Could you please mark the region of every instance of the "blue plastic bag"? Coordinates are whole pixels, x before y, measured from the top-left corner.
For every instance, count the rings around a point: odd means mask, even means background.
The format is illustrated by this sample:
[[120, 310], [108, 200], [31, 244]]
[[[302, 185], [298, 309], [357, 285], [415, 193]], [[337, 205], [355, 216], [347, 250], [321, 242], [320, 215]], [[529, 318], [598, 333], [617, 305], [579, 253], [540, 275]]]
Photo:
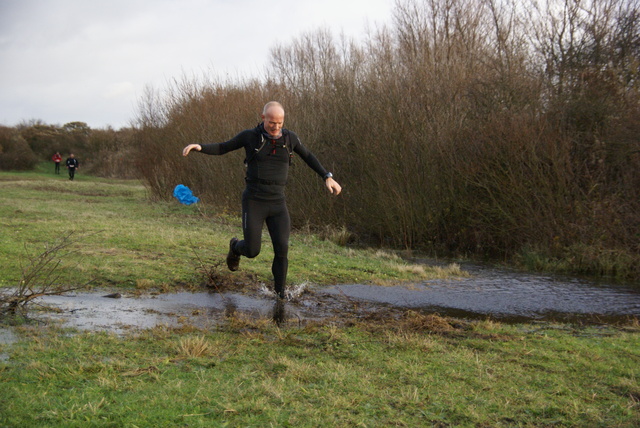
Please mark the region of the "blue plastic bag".
[[173, 196], [177, 198], [179, 202], [185, 205], [190, 205], [198, 202], [199, 198], [195, 197], [190, 189], [184, 185], [180, 184], [175, 187], [173, 192]]

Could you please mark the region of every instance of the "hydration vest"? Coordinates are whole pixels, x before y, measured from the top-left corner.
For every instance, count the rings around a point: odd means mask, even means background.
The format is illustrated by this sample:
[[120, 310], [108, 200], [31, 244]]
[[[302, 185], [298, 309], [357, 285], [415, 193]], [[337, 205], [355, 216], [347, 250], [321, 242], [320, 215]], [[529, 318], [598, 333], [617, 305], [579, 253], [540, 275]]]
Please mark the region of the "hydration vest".
[[[245, 157], [244, 164], [247, 168], [249, 164], [255, 157], [264, 147], [269, 139], [265, 137], [261, 132], [260, 134], [261, 141], [258, 146], [254, 148], [253, 152], [246, 158]], [[289, 154], [289, 165], [293, 164], [292, 161], [294, 155], [290, 140], [290, 136], [288, 131], [283, 131], [283, 135], [285, 140], [284, 146], [287, 150]]]

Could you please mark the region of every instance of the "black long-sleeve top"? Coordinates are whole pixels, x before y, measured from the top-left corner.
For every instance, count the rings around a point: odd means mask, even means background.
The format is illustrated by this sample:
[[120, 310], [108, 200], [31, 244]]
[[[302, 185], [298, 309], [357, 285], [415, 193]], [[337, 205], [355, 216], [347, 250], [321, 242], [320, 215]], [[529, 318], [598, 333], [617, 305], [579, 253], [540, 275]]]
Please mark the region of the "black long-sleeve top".
[[[201, 153], [212, 155], [222, 155], [241, 148], [245, 148], [246, 160], [248, 161], [246, 175], [246, 195], [252, 199], [275, 201], [285, 199], [284, 187], [287, 181], [290, 162], [290, 151], [296, 154], [322, 178], [326, 175], [327, 171], [313, 154], [300, 141], [295, 133], [286, 129], [282, 129], [282, 136], [275, 140], [265, 132], [262, 123], [255, 128], [242, 131], [230, 140], [221, 143], [201, 144]], [[255, 149], [260, 148], [263, 142], [263, 137], [266, 142], [260, 151], [255, 154]], [[285, 146], [288, 133], [290, 147]]]
[[79, 167], [79, 163], [77, 159], [75, 158], [67, 158], [65, 163], [68, 168], [70, 168], [74, 169]]

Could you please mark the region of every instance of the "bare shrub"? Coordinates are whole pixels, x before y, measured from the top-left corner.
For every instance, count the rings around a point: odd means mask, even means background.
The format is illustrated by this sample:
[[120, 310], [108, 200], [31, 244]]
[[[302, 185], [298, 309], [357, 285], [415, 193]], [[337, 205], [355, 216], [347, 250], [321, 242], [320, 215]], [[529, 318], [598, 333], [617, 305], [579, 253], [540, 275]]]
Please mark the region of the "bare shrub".
[[139, 129], [136, 135], [136, 145], [140, 148], [136, 157], [137, 169], [156, 196], [166, 199], [171, 198], [171, 190], [178, 184], [188, 185], [204, 201], [223, 207], [238, 202], [243, 183], [242, 154], [238, 152], [228, 156], [224, 161], [203, 156], [181, 157], [181, 149], [188, 144], [216, 142], [228, 140], [250, 124], [256, 125], [260, 119], [260, 108], [265, 103], [260, 86], [253, 83], [239, 83], [236, 87], [230, 83], [226, 86], [217, 82], [202, 83], [185, 78], [168, 88], [162, 99], [156, 92], [149, 90], [141, 102], [138, 123]]
[[87, 170], [92, 174], [102, 177], [128, 179], [141, 177], [136, 168], [135, 158], [138, 151], [134, 137], [135, 133], [133, 129], [129, 128], [125, 128], [118, 130], [109, 128], [93, 130], [87, 144], [90, 155], [85, 161]]
[[26, 141], [15, 129], [4, 127], [0, 127], [0, 170], [28, 170], [33, 169], [38, 160]]
[[509, 257], [526, 247], [546, 248], [550, 256], [560, 256], [574, 245], [634, 253], [640, 251], [640, 99], [637, 64], [640, 60], [640, 11], [636, 0], [559, 0], [518, 2], [506, 0], [408, 0], [395, 3], [392, 25], [372, 29], [360, 44], [323, 30], [305, 33], [289, 44], [273, 47], [265, 81], [225, 82], [182, 79], [161, 95], [150, 91], [141, 102], [137, 139], [139, 168], [155, 195], [166, 198], [177, 183], [189, 185], [208, 202], [237, 211], [243, 183], [242, 154], [225, 156], [224, 160], [201, 156], [182, 158], [179, 150], [188, 143], [224, 141], [259, 122], [259, 108], [268, 100], [279, 99], [287, 111], [286, 127], [294, 130], [343, 185], [341, 198], [322, 198], [323, 185], [313, 172], [293, 161], [287, 193], [294, 226], [344, 228], [364, 239], [399, 247], [427, 249], [435, 253]]
[[74, 244], [73, 233], [69, 233], [58, 241], [45, 244], [44, 251], [34, 256], [29, 256], [27, 265], [23, 267], [21, 278], [16, 288], [11, 290], [0, 293], [0, 317], [15, 316], [22, 316], [26, 314], [27, 305], [38, 297], [63, 294], [63, 293], [86, 288], [88, 284], [73, 285], [60, 283], [62, 272], [61, 268], [62, 259], [70, 255], [73, 251], [70, 247]]

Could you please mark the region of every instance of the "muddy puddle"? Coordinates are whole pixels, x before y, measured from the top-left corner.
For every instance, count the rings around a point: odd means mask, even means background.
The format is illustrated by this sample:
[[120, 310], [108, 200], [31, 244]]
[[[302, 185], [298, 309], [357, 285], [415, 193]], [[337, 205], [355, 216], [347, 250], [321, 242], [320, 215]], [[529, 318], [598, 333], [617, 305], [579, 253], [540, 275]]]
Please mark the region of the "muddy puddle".
[[390, 314], [401, 314], [401, 309], [375, 302], [357, 301], [321, 289], [317, 290], [305, 286], [299, 287], [285, 300], [276, 299], [274, 295], [263, 287], [253, 289], [250, 287], [242, 292], [228, 292], [220, 293], [214, 290], [141, 295], [137, 293], [129, 295], [125, 292], [115, 294], [102, 291], [80, 292], [63, 295], [42, 297], [35, 301], [43, 310], [30, 313], [31, 317], [44, 322], [56, 321], [64, 326], [93, 331], [105, 330], [120, 333], [128, 330], [150, 328], [161, 325], [176, 327], [183, 325], [191, 325], [202, 328], [214, 327], [227, 317], [238, 315], [254, 319], [271, 319], [278, 324], [302, 324], [309, 321], [361, 317], [383, 309]]
[[597, 323], [624, 323], [634, 318], [640, 318], [640, 286], [632, 284], [619, 285], [572, 278], [528, 274], [471, 265], [462, 268], [471, 274], [468, 278], [429, 281], [419, 284], [387, 287], [357, 284], [323, 287], [303, 285], [293, 288], [289, 299], [281, 303], [264, 287], [250, 286], [241, 292], [219, 293], [208, 289], [198, 292], [181, 292], [153, 295], [127, 294], [126, 290], [116, 296], [108, 294], [114, 291], [95, 291], [40, 298], [36, 303], [50, 309], [31, 314], [42, 321], [56, 321], [65, 326], [86, 330], [105, 330], [119, 332], [140, 328], [151, 328], [159, 325], [176, 326], [187, 324], [203, 328], [212, 327], [228, 316], [233, 314], [256, 318], [270, 318], [279, 324], [301, 325], [309, 320], [342, 320], [374, 316], [391, 317], [397, 316], [408, 309], [467, 319], [483, 319], [490, 318], [507, 322], [546, 321]]
[[470, 277], [447, 280], [436, 280], [410, 286], [384, 287], [357, 284], [328, 288], [326, 292], [345, 295], [351, 298], [462, 318], [491, 318], [507, 322], [546, 321], [610, 323], [625, 323], [631, 319], [640, 317], [640, 284], [618, 284], [559, 276], [539, 275], [466, 264], [462, 269], [470, 273]]

